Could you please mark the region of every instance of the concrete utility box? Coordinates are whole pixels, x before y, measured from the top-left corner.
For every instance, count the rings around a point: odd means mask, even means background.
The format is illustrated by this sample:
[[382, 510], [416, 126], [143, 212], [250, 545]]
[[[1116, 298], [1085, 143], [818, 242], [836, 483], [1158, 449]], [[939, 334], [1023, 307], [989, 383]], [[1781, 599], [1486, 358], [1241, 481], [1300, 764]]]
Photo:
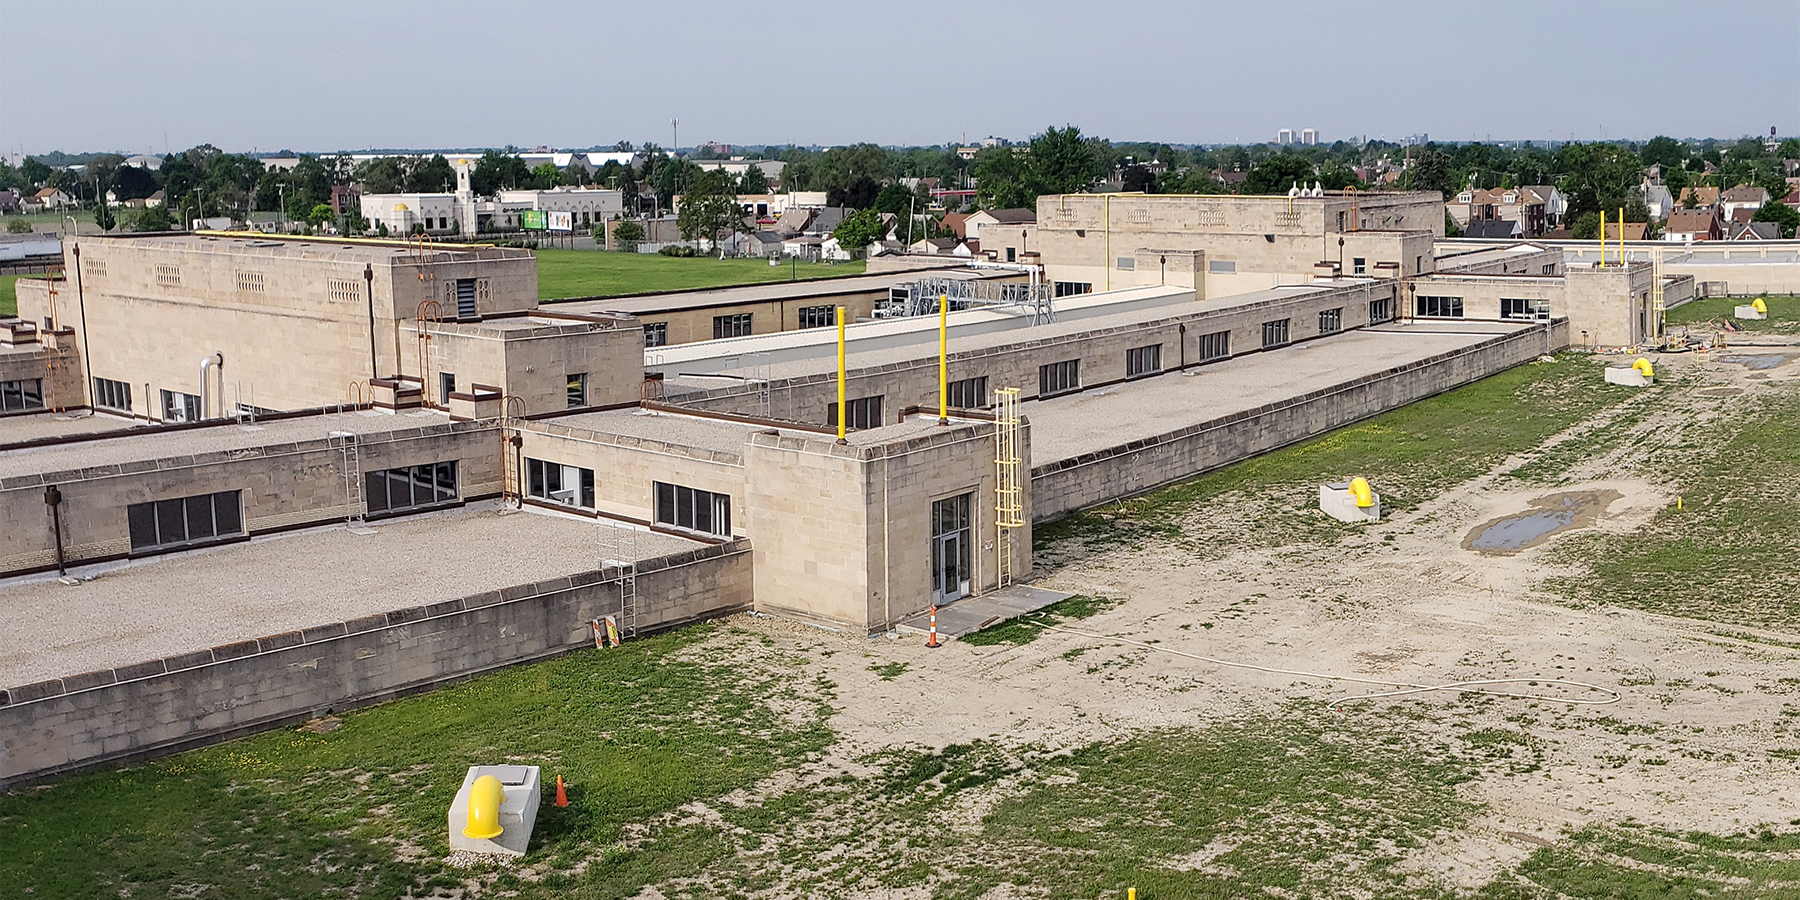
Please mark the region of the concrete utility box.
[[1654, 383], [1654, 376], [1647, 376], [1639, 369], [1633, 366], [1609, 366], [1605, 371], [1605, 383], [1639, 387], [1648, 386]]
[[1737, 319], [1746, 320], [1763, 320], [1767, 318], [1766, 312], [1760, 311], [1753, 305], [1740, 305], [1734, 307], [1733, 317]]
[[[526, 853], [540, 803], [539, 766], [498, 765], [470, 767], [463, 783], [448, 812], [449, 843], [451, 850], [518, 857]], [[499, 780], [503, 793], [498, 812], [498, 824], [503, 830], [496, 836], [484, 839], [471, 837], [465, 834], [470, 822], [470, 799], [475, 781], [483, 776], [492, 776]]]
[[1357, 493], [1352, 490], [1352, 482], [1345, 481], [1321, 485], [1319, 493], [1320, 509], [1337, 520], [1350, 523], [1378, 521], [1381, 516], [1379, 495], [1370, 490], [1367, 495], [1371, 505], [1359, 506]]

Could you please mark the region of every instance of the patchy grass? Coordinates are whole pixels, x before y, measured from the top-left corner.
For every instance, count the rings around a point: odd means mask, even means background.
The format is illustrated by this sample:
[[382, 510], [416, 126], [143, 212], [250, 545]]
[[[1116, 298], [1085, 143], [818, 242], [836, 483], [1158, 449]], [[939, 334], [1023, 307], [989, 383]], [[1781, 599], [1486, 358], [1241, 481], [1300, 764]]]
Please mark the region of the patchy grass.
[[1604, 898], [1611, 900], [1700, 900], [1704, 898], [1791, 898], [1800, 895], [1800, 861], [1794, 854], [1800, 847], [1800, 834], [1763, 829], [1737, 836], [1719, 836], [1697, 832], [1679, 833], [1630, 825], [1588, 827], [1551, 846], [1537, 851], [1513, 871], [1498, 878], [1478, 895], [1482, 900], [1551, 900], [1559, 897]]
[[1744, 401], [1706, 429], [1693, 429], [1687, 443], [1663, 449], [1659, 461], [1683, 498], [1683, 509], [1666, 508], [1633, 535], [1590, 533], [1567, 537], [1550, 549], [1552, 558], [1584, 568], [1583, 574], [1550, 580], [1549, 586], [1576, 601], [1618, 605], [1728, 624], [1790, 628], [1800, 612], [1800, 570], [1793, 563], [1800, 550], [1800, 455], [1800, 392], [1787, 389], [1762, 399]]
[[1777, 295], [1763, 298], [1768, 308], [1768, 318], [1763, 320], [1732, 320], [1733, 307], [1751, 304], [1754, 298], [1734, 297], [1720, 297], [1693, 301], [1666, 312], [1664, 321], [1670, 326], [1705, 326], [1729, 319], [1740, 329], [1747, 332], [1790, 334], [1800, 333], [1800, 298], [1792, 295]]
[[[1567, 353], [1553, 362], [1530, 363], [1307, 441], [1135, 498], [1078, 514], [1033, 529], [1038, 551], [1072, 540], [1090, 548], [1139, 544], [1152, 539], [1179, 540], [1197, 554], [1212, 556], [1231, 546], [1281, 546], [1305, 540], [1331, 540], [1348, 529], [1316, 511], [1317, 489], [1321, 482], [1356, 475], [1368, 477], [1388, 509], [1408, 509], [1456, 484], [1490, 470], [1511, 455], [1527, 451], [1574, 424], [1632, 396], [1632, 389], [1605, 385], [1593, 359]], [[1204, 511], [1211, 518], [1194, 528], [1193, 518]]]
[[905, 662], [888, 662], [890, 663], [872, 665], [868, 668], [884, 681], [890, 681], [902, 674], [909, 668], [909, 664]]
[[23, 276], [15, 275], [0, 276], [0, 316], [8, 317], [17, 316], [16, 281]]
[[784, 260], [777, 267], [756, 259], [676, 258], [650, 254], [554, 249], [538, 249], [537, 256], [540, 300], [618, 295], [762, 283], [861, 275], [866, 264], [862, 261], [835, 264], [815, 263], [795, 264]]
[[[832, 738], [824, 725], [829, 689], [770, 672], [677, 659], [677, 652], [714, 632], [707, 625], [633, 643], [612, 652], [583, 652], [490, 674], [458, 686], [344, 715], [341, 728], [322, 734], [286, 729], [122, 770], [61, 779], [49, 786], [0, 793], [0, 896], [41, 899], [101, 896], [175, 896], [194, 898], [402, 897], [460, 886], [465, 878], [525, 897], [565, 896], [570, 888], [595, 885], [593, 896], [630, 896], [642, 884], [675, 877], [705, 857], [705, 846], [666, 854], [625, 842], [631, 830], [686, 803], [739, 789], [826, 746]], [[547, 782], [559, 773], [569, 781], [572, 806], [559, 810], [545, 802], [532, 839], [535, 882], [509, 871], [447, 871], [446, 811], [470, 763], [503, 761], [543, 765]], [[607, 864], [578, 869], [577, 864], [597, 856]], [[768, 703], [776, 695], [789, 698], [783, 711]]]
[[975, 646], [992, 646], [1002, 644], [1022, 645], [1035, 640], [1044, 630], [1045, 625], [1087, 618], [1120, 603], [1118, 599], [1100, 598], [1077, 595], [1059, 601], [1030, 614], [1006, 621], [961, 637], [961, 642]]

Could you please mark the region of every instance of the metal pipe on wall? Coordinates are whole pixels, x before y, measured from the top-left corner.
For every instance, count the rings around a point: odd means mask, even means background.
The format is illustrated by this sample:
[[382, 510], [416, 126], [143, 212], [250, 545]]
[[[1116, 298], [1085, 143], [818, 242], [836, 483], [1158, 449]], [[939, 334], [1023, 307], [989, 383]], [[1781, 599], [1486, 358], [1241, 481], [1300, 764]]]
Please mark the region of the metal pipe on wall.
[[842, 444], [846, 443], [846, 428], [847, 412], [845, 408], [846, 400], [845, 323], [845, 307], [838, 305], [835, 309], [835, 317], [837, 328], [837, 443]]

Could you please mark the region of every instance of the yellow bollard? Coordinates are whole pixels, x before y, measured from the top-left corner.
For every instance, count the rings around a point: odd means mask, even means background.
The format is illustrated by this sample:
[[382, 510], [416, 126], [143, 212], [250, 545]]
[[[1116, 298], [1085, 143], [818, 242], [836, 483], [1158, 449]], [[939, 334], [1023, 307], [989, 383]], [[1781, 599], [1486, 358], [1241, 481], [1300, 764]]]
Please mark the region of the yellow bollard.
[[1128, 889], [1127, 900], [1136, 900], [1137, 894], [1136, 889], [1137, 888], [1133, 887]]
[[492, 775], [484, 775], [477, 778], [471, 786], [469, 798], [468, 822], [463, 831], [465, 836], [476, 839], [490, 839], [498, 836], [504, 831], [499, 822], [499, 809], [504, 798], [504, 790], [500, 781]]
[[1680, 511], [1683, 509], [1683, 498], [1679, 496], [1677, 498], [1677, 510]]

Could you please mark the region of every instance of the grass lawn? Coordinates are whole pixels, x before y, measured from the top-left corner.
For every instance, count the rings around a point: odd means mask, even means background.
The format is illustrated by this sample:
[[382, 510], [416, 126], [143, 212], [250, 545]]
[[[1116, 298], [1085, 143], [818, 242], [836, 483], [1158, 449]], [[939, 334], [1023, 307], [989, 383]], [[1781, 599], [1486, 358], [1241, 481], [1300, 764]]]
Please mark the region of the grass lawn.
[[[1703, 325], [1731, 318], [1735, 306], [1752, 304], [1753, 298], [1735, 297], [1719, 297], [1693, 301], [1665, 312], [1665, 321], [1670, 326]], [[1776, 295], [1763, 298], [1768, 308], [1768, 318], [1764, 320], [1732, 320], [1734, 325], [1747, 332], [1765, 332], [1789, 334], [1800, 333], [1800, 297]]]
[[0, 276], [0, 316], [17, 316], [16, 281], [23, 276], [16, 275]]
[[540, 299], [606, 296], [785, 281], [793, 277], [801, 280], [863, 274], [865, 261], [833, 264], [813, 263], [798, 265], [783, 260], [777, 267], [756, 259], [676, 258], [650, 254], [554, 249], [537, 249]]

